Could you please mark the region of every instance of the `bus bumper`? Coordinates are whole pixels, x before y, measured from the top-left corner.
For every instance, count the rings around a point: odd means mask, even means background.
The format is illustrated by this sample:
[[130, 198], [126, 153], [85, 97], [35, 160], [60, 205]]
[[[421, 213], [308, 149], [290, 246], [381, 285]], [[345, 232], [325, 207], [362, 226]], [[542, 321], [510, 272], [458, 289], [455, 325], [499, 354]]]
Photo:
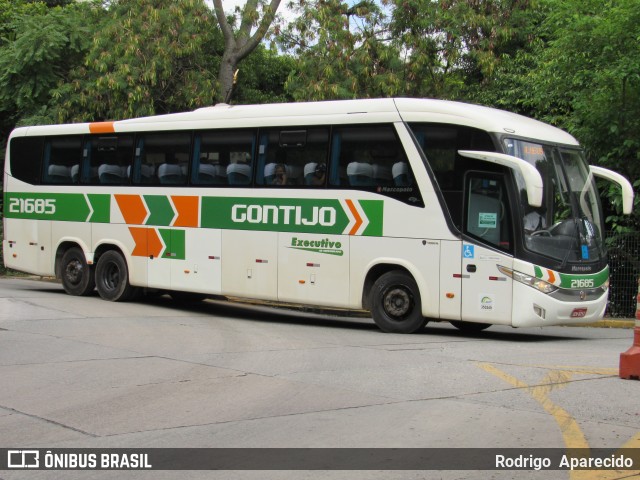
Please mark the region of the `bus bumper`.
[[514, 282], [513, 289], [513, 302], [512, 327], [519, 327], [547, 326], [565, 324], [592, 323], [601, 320], [604, 315], [607, 304], [607, 293], [603, 293], [600, 297], [594, 300], [576, 301], [563, 301], [538, 291], [528, 286]]

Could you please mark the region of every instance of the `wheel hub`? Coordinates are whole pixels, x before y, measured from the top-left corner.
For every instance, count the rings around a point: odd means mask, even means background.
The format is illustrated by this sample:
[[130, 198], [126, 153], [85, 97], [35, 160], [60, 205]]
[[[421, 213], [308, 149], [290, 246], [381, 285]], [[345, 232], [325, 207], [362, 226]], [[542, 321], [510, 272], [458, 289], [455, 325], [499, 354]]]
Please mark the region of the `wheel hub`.
[[80, 262], [76, 260], [68, 263], [66, 267], [65, 274], [68, 281], [73, 284], [77, 284], [81, 280], [82, 276], [82, 266]]
[[390, 316], [400, 318], [404, 316], [411, 311], [412, 305], [412, 299], [409, 293], [403, 288], [399, 287], [395, 287], [386, 292], [383, 302], [385, 311]]

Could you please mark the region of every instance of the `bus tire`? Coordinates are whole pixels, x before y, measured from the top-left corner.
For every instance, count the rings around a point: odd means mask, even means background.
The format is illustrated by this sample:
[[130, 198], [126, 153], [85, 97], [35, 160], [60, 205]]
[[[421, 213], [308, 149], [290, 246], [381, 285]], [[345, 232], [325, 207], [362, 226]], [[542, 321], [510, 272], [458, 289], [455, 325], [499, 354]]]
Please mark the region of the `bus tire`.
[[412, 276], [403, 271], [395, 270], [381, 275], [374, 284], [370, 292], [369, 302], [374, 321], [382, 331], [389, 333], [415, 333], [424, 327], [427, 321], [422, 315], [420, 293], [417, 285]]
[[125, 260], [121, 254], [114, 250], [109, 250], [100, 256], [96, 268], [96, 273], [95, 277], [96, 287], [101, 298], [105, 300], [118, 302], [121, 301], [126, 301], [133, 297], [137, 289], [129, 284], [128, 269]]
[[449, 322], [455, 327], [461, 331], [468, 333], [477, 333], [489, 328], [492, 324], [472, 322], [462, 321], [455, 321], [453, 320]]
[[65, 252], [62, 257], [59, 271], [63, 287], [66, 293], [75, 296], [85, 296], [91, 293], [95, 287], [94, 269], [91, 265], [87, 264], [85, 256], [82, 250], [78, 247], [72, 247]]

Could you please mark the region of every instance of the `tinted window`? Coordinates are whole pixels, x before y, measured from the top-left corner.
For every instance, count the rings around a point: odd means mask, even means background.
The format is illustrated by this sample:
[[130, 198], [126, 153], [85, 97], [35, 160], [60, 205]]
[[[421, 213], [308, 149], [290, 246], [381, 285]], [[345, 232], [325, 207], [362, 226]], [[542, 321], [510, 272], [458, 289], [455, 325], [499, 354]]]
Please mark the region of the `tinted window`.
[[42, 161], [42, 155], [44, 143], [44, 137], [18, 137], [12, 139], [10, 143], [10, 170], [12, 176], [22, 181], [33, 184], [39, 184]]
[[87, 168], [84, 168], [82, 174], [82, 183], [88, 183], [106, 185], [119, 185], [128, 184], [131, 171], [131, 165], [133, 157], [133, 135], [111, 135], [107, 136], [92, 136], [87, 142], [85, 148], [88, 153], [88, 159]]
[[255, 133], [250, 130], [238, 131], [219, 131], [197, 132], [195, 136], [193, 155], [193, 164], [191, 176], [191, 182], [195, 185], [247, 185], [252, 183], [252, 162], [255, 140]]
[[44, 184], [75, 184], [79, 183], [80, 175], [80, 169], [83, 159], [82, 136], [62, 136], [60, 137], [48, 137], [45, 142], [42, 180]]
[[473, 128], [455, 125], [439, 124], [411, 124], [410, 126], [431, 167], [455, 225], [460, 229], [462, 224], [463, 186], [465, 172], [472, 170], [485, 170], [491, 167], [485, 162], [464, 157], [458, 154], [458, 150], [496, 151], [493, 141], [487, 132]]
[[322, 187], [326, 184], [326, 164], [329, 148], [329, 128], [294, 128], [261, 130], [260, 138], [257, 180], [258, 185], [275, 186], [299, 186]]
[[145, 134], [137, 136], [132, 183], [139, 184], [150, 184], [185, 185], [187, 181], [191, 136], [190, 132], [184, 132], [176, 133], [165, 132], [161, 133]]
[[329, 185], [373, 191], [416, 205], [423, 205], [419, 190], [415, 184], [412, 171], [402, 145], [396, 135], [394, 127], [390, 125], [374, 126], [340, 127], [333, 130], [330, 176]]

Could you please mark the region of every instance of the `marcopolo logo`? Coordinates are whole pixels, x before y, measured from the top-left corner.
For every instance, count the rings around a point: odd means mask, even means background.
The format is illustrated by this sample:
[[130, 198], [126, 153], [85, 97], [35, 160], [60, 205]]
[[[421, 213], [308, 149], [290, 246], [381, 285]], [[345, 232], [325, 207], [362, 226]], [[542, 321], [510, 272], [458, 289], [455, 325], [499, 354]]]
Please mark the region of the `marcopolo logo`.
[[315, 239], [305, 239], [294, 237], [291, 240], [291, 244], [288, 248], [301, 250], [324, 254], [339, 256], [343, 256], [342, 243], [338, 241], [333, 241], [328, 238], [319, 240]]

